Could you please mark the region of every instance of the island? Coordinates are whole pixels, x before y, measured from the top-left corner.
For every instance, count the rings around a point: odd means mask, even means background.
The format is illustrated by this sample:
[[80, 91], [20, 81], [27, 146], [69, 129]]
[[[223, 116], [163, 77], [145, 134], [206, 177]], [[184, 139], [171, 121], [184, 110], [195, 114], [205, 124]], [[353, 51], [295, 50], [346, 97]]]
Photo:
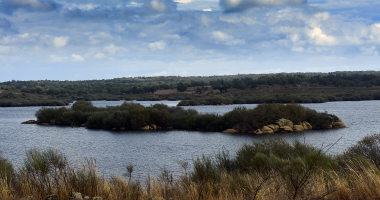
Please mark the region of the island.
[[342, 120], [335, 115], [324, 112], [319, 112], [296, 103], [282, 104], [260, 104], [251, 110], [245, 107], [237, 107], [223, 115], [209, 113], [201, 114], [194, 110], [176, 106], [170, 107], [163, 104], [157, 104], [146, 107], [140, 104], [131, 102], [125, 102], [119, 106], [110, 106], [103, 108], [93, 106], [91, 102], [87, 101], [76, 101], [71, 108], [64, 107], [56, 108], [51, 108], [43, 107], [36, 112], [37, 120], [30, 120], [21, 123], [26, 124], [56, 125], [63, 126], [81, 126], [89, 129], [124, 130], [154, 130], [167, 129], [222, 132], [229, 133], [256, 134], [264, 134], [297, 132], [314, 129], [323, 129], [342, 128], [346, 127]]

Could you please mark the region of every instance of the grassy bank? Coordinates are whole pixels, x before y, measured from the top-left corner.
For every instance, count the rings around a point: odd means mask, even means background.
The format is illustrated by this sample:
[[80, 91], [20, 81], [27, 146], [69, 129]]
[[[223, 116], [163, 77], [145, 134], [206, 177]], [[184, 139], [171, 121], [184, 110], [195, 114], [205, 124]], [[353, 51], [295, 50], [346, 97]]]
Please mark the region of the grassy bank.
[[331, 127], [332, 122], [339, 118], [334, 115], [319, 112], [302, 106], [298, 104], [262, 104], [253, 109], [248, 109], [244, 107], [238, 107], [231, 111], [223, 115], [209, 114], [199, 114], [196, 110], [190, 109], [187, 110], [181, 107], [172, 107], [162, 104], [157, 104], [147, 107], [134, 103], [125, 102], [119, 106], [100, 108], [93, 106], [91, 102], [82, 101], [78, 101], [70, 108], [63, 107], [59, 108], [48, 108], [44, 107], [37, 111], [35, 115], [37, 118], [38, 123], [55, 125], [84, 126], [91, 129], [105, 129], [138, 130], [147, 127], [154, 127], [154, 129], [167, 129], [190, 130], [217, 131], [221, 131], [238, 127], [246, 133], [254, 131], [263, 127], [263, 126], [276, 123], [276, 120], [283, 118], [287, 119], [298, 125], [305, 121], [310, 123], [313, 127], [322, 129]]
[[155, 176], [147, 176], [144, 182], [133, 178], [133, 165], [126, 165], [126, 177], [113, 177], [106, 179], [98, 174], [93, 159], [88, 159], [80, 167], [72, 167], [64, 155], [57, 150], [49, 149], [44, 150], [34, 149], [27, 151], [24, 163], [19, 169], [14, 169], [11, 163], [0, 156], [0, 199], [6, 200], [25, 199], [44, 199], [46, 195], [56, 194], [61, 199], [68, 199], [75, 191], [90, 197], [101, 197], [106, 200], [163, 198], [168, 199], [380, 199], [380, 177], [379, 162], [380, 156], [376, 150], [380, 148], [380, 135], [376, 134], [366, 137], [339, 155], [333, 156], [327, 154], [329, 146], [323, 149], [297, 141], [289, 143], [281, 139], [275, 139], [243, 145], [237, 152], [235, 156], [230, 156], [228, 152], [222, 151], [213, 156], [203, 156], [193, 160], [193, 169], [187, 169], [188, 163], [184, 162], [179, 162], [183, 169], [183, 174], [175, 180], [169, 170], [164, 170]]

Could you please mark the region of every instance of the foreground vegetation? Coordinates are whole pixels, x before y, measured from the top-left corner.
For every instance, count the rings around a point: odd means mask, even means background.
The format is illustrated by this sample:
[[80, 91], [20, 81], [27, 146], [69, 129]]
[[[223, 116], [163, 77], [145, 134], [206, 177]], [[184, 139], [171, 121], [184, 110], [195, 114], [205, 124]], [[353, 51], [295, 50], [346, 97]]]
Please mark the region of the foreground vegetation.
[[0, 107], [13, 106], [55, 105], [80, 100], [92, 101], [101, 100], [139, 100], [143, 101], [172, 100], [180, 100], [182, 105], [200, 105], [270, 103], [288, 103], [293, 101], [297, 103], [318, 103], [332, 101], [380, 100], [380, 73], [376, 71], [312, 73], [268, 74], [244, 74], [224, 76], [194, 77], [181, 77], [177, 76], [159, 77], [152, 77], [118, 78], [107, 80], [63, 81], [44, 80], [34, 81], [10, 81], [0, 83]]
[[253, 109], [248, 109], [244, 107], [238, 107], [222, 116], [215, 114], [199, 114], [196, 110], [192, 109], [187, 110], [181, 107], [172, 107], [162, 104], [156, 104], [149, 107], [145, 107], [140, 104], [125, 102], [119, 106], [101, 108], [93, 106], [91, 102], [82, 101], [78, 101], [70, 108], [63, 107], [59, 108], [48, 108], [44, 107], [37, 111], [35, 115], [37, 118], [38, 123], [55, 125], [84, 126], [91, 129], [105, 129], [138, 130], [144, 127], [156, 127], [153, 129], [168, 129], [191, 130], [216, 131], [221, 131], [232, 128], [237, 126], [246, 133], [259, 129], [266, 125], [273, 124], [279, 119], [284, 118], [289, 120], [298, 125], [305, 121], [310, 123], [313, 128], [320, 128], [322, 129], [329, 128], [333, 122], [339, 119], [337, 116], [319, 112], [302, 106], [298, 104], [262, 104]]
[[169, 170], [165, 169], [155, 177], [148, 175], [144, 182], [133, 178], [133, 164], [126, 165], [126, 177], [117, 177], [113, 176], [109, 179], [100, 176], [97, 172], [94, 160], [88, 158], [81, 167], [70, 165], [65, 156], [57, 150], [49, 149], [42, 150], [34, 149], [27, 151], [24, 163], [20, 168], [14, 169], [10, 162], [0, 156], [0, 199], [4, 200], [29, 199], [43, 199], [48, 195], [56, 194], [59, 199], [67, 199], [77, 192], [87, 196], [113, 200], [122, 199], [151, 199], [155, 198], [176, 199], [316, 199], [380, 199], [380, 193], [380, 155], [377, 151], [380, 147], [380, 134], [376, 134], [366, 137], [341, 154], [333, 156], [326, 153], [332, 145], [322, 149], [297, 141], [289, 143], [282, 139], [275, 139], [243, 145], [232, 158], [227, 151], [221, 151], [214, 156], [203, 156], [193, 160], [193, 168], [188, 169], [188, 162], [178, 162], [183, 169], [183, 174], [174, 179]]

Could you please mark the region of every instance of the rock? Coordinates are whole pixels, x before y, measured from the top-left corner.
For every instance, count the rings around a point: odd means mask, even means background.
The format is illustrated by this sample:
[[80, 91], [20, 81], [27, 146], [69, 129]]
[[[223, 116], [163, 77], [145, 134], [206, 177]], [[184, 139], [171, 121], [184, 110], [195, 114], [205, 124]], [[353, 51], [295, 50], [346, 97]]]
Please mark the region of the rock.
[[126, 127], [120, 127], [120, 130], [126, 130]]
[[328, 129], [332, 129], [333, 127], [332, 123], [331, 125], [329, 125], [325, 128]]
[[173, 129], [173, 127], [171, 125], [170, 127], [166, 127], [166, 129]]
[[82, 194], [78, 192], [73, 192], [70, 198], [68, 199], [71, 200], [83, 200]]
[[150, 128], [150, 126], [148, 125], [145, 126], [140, 129], [143, 130], [149, 130]]
[[304, 121], [302, 124], [302, 125], [304, 128], [304, 130], [311, 130], [313, 128], [308, 122]]
[[92, 199], [88, 196], [83, 197], [84, 200], [88, 200]]
[[86, 124], [81, 124], [81, 127], [86, 127]]
[[42, 123], [42, 125], [51, 125], [48, 123]]
[[257, 130], [252, 133], [259, 135], [264, 133], [259, 129], [257, 129]]
[[153, 124], [150, 126], [150, 127], [155, 130], [157, 129], [157, 125]]
[[289, 126], [287, 127], [293, 128], [293, 122], [287, 119], [282, 118], [278, 120], [277, 119], [276, 123], [280, 128], [284, 126]]
[[292, 128], [289, 126], [282, 126], [281, 128], [280, 126], [280, 131], [283, 132], [293, 132], [293, 128]]
[[346, 125], [342, 122], [335, 122], [332, 124], [333, 128], [346, 128]]
[[157, 126], [157, 129], [160, 129], [158, 130], [163, 129], [159, 126]]
[[336, 117], [335, 122], [341, 122], [343, 121], [339, 118], [337, 118]]
[[234, 129], [226, 129], [228, 130], [224, 130], [223, 133], [238, 133], [238, 131]]
[[304, 131], [304, 129], [303, 125], [294, 125], [293, 128], [294, 133], [295, 132], [299, 132]]
[[27, 120], [29, 121], [25, 121], [20, 124], [37, 124], [37, 121], [33, 120]]
[[52, 194], [54, 195], [49, 195], [44, 198], [46, 200], [58, 200], [58, 195], [56, 194]]
[[271, 125], [267, 125], [267, 127], [271, 128], [274, 132], [275, 133], [280, 131], [279, 127], [280, 128], [279, 126], [274, 124], [269, 124]]
[[102, 197], [95, 197], [91, 200], [102, 200]]
[[261, 130], [263, 134], [270, 134], [274, 133], [274, 130], [268, 127], [268, 126], [264, 126], [259, 130]]
[[50, 121], [50, 124], [55, 124], [55, 119], [54, 119]]
[[116, 128], [112, 128], [113, 131], [114, 129], [114, 131], [118, 129]]

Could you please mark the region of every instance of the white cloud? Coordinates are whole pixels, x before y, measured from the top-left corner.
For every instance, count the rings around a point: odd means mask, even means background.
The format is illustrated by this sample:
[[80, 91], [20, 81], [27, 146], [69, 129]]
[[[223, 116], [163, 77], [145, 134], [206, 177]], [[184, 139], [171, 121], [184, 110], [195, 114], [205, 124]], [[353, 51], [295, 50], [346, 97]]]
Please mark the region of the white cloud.
[[67, 45], [68, 40], [69, 42], [69, 37], [54, 37], [53, 42], [55, 47], [57, 48], [61, 48]]
[[157, 0], [153, 0], [152, 2], [151, 0], [151, 8], [156, 11], [159, 12], [165, 12], [167, 9], [167, 7], [165, 3]]
[[310, 37], [313, 44], [321, 46], [330, 46], [337, 45], [338, 43], [337, 39], [335, 37], [324, 34], [320, 28], [314, 28], [313, 30], [309, 31], [309, 37]]
[[62, 57], [55, 55], [50, 55], [50, 61], [53, 62], [67, 62], [68, 61], [68, 57]]
[[202, 15], [201, 18], [201, 23], [205, 26], [210, 26], [208, 25], [213, 24], [216, 22], [214, 20], [209, 18], [205, 15]]
[[107, 57], [106, 56], [106, 55], [102, 53], [98, 53], [93, 56], [93, 57], [97, 59], [102, 60]]
[[85, 60], [82, 56], [74, 54], [72, 54], [72, 61], [77, 62], [83, 62]]
[[376, 47], [374, 46], [367, 48], [366, 47], [362, 47], [360, 48], [364, 55], [374, 56], [378, 56], [379, 55], [377, 50], [376, 52]]
[[292, 51], [300, 52], [304, 52], [304, 48], [302, 47], [294, 47], [293, 46]]
[[18, 36], [24, 39], [28, 38], [29, 34], [30, 33], [23, 33], [25, 34], [21, 34]]
[[230, 23], [244, 23], [248, 25], [254, 25], [258, 24], [256, 17], [251, 18], [246, 16], [229, 15], [224, 15], [219, 17], [219, 20], [224, 21]]
[[219, 42], [228, 45], [240, 45], [245, 44], [245, 42], [244, 40], [236, 39], [235, 40], [233, 36], [227, 34], [220, 31], [213, 31], [212, 34], [212, 38], [213, 38], [218, 41], [216, 42], [219, 43]]
[[113, 44], [106, 46], [105, 48], [104, 46], [104, 51], [108, 52], [110, 54], [115, 54], [117, 49], [117, 47]]
[[166, 44], [164, 41], [157, 41], [159, 42], [149, 43], [149, 48], [152, 50], [163, 50], [165, 48]]
[[174, 0], [174, 2], [181, 3], [185, 4], [188, 3], [192, 2], [192, 0]]
[[6, 54], [10, 53], [11, 49], [11, 47], [9, 46], [4, 46], [0, 45], [0, 54]]
[[166, 38], [171, 39], [180, 39], [181, 37], [177, 34], [167, 34], [163, 36]]

